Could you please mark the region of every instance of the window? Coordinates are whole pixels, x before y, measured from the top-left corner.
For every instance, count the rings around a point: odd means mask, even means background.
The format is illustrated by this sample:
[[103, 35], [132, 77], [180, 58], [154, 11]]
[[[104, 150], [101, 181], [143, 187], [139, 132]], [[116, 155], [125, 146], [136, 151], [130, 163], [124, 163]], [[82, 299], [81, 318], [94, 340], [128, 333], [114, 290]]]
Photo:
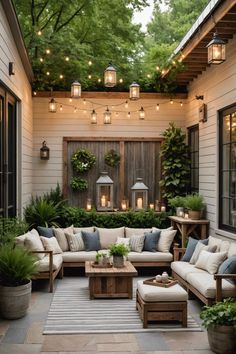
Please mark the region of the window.
[[199, 190], [199, 127], [200, 126], [196, 125], [189, 128], [188, 129], [188, 142], [190, 153], [191, 167], [190, 175], [191, 173], [190, 187], [190, 191], [193, 192], [198, 192]]
[[219, 118], [220, 120], [219, 141], [219, 154], [220, 158], [219, 169], [220, 184], [219, 211], [219, 227], [226, 230], [236, 232], [236, 105], [222, 111], [221, 110]]

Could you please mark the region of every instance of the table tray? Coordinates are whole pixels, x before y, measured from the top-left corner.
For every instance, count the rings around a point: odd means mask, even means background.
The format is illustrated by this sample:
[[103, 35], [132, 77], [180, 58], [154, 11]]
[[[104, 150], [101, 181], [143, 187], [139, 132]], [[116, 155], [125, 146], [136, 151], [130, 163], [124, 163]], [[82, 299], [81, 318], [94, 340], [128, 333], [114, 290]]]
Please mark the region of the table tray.
[[111, 268], [114, 266], [111, 264], [107, 264], [106, 266], [93, 262], [92, 265], [92, 267], [97, 268]]
[[155, 278], [151, 278], [143, 281], [143, 284], [155, 286], [163, 287], [167, 288], [172, 286], [178, 283], [178, 280], [174, 279], [170, 277], [169, 276], [168, 283], [163, 283], [158, 281], [157, 282]]

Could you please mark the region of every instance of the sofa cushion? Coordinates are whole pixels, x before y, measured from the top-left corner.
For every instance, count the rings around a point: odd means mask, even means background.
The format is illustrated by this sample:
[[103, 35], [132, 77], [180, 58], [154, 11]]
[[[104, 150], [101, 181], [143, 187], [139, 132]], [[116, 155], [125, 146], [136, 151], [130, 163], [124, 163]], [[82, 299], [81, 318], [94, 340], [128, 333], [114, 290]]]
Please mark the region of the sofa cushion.
[[56, 238], [54, 237], [49, 238], [47, 237], [40, 236], [40, 238], [44, 246], [45, 250], [49, 251], [53, 251], [53, 254], [61, 254], [62, 252], [62, 250], [59, 245]]
[[133, 228], [125, 227], [125, 237], [130, 238], [131, 238], [132, 235], [144, 235], [145, 232], [150, 232], [153, 230], [150, 228]]
[[157, 243], [159, 239], [160, 235], [160, 231], [156, 231], [154, 232], [145, 232], [145, 236], [143, 249], [144, 251], [155, 252], [157, 251]]
[[22, 235], [16, 237], [15, 240], [16, 245], [21, 246], [19, 247], [24, 247], [25, 240], [27, 236], [30, 236], [30, 231]]
[[207, 245], [208, 243], [208, 239], [200, 240], [190, 237], [189, 236], [187, 247], [184, 255], [181, 260], [187, 262], [189, 262], [193, 254], [197, 244], [199, 242], [204, 243], [202, 244]]
[[124, 227], [116, 228], [100, 228], [96, 227], [95, 230], [97, 230], [99, 232], [99, 236], [101, 247], [101, 248], [106, 249], [108, 249], [110, 246], [111, 245], [116, 243], [118, 237], [124, 238], [125, 234], [124, 233], [125, 228]]
[[74, 252], [69, 251], [67, 252], [63, 252], [62, 257], [63, 257], [63, 261], [64, 263], [71, 262], [80, 262], [91, 261], [95, 261], [97, 252], [96, 251], [92, 251], [88, 252], [84, 251]]
[[116, 242], [114, 243], [118, 244], [122, 244], [129, 248], [130, 248], [130, 238], [120, 237], [118, 237]]
[[141, 253], [137, 252], [132, 252], [132, 251], [128, 253], [127, 259], [132, 262], [139, 262], [143, 263], [148, 262], [170, 262], [173, 260], [173, 256], [171, 253], [167, 253], [157, 252], [159, 251], [154, 252], [142, 251]]
[[209, 273], [211, 274], [215, 274], [221, 264], [225, 259], [227, 255], [227, 252], [220, 252], [212, 253], [205, 250], [202, 250], [199, 255], [198, 259], [195, 265], [195, 267], [205, 270]]
[[79, 251], [81, 251], [85, 249], [84, 243], [83, 241], [81, 232], [76, 233], [78, 234], [74, 234], [68, 233], [66, 231], [65, 235], [66, 235], [69, 246], [70, 251], [74, 252]]
[[[218, 270], [218, 273], [221, 274], [236, 274], [236, 255], [235, 255], [231, 257], [226, 259], [220, 266]], [[227, 280], [233, 284], [236, 284], [236, 279], [232, 279], [228, 278]]]
[[[29, 250], [33, 252], [38, 251], [44, 251], [44, 247], [42, 242], [38, 233], [35, 229], [32, 229], [27, 235], [24, 242], [24, 246]], [[45, 253], [35, 253], [35, 255], [38, 259], [42, 259], [45, 255]]]
[[209, 241], [208, 245], [211, 246], [216, 246], [217, 248], [216, 247], [216, 252], [228, 252], [229, 250], [230, 245], [229, 241], [226, 241], [215, 237], [209, 236]]
[[213, 246], [205, 245], [199, 241], [196, 246], [192, 256], [190, 260], [190, 264], [195, 264], [197, 262], [199, 255], [202, 250], [216, 250], [216, 245]]
[[205, 272], [201, 269], [197, 268], [193, 265], [187, 262], [183, 261], [175, 261], [171, 263], [171, 269], [176, 273], [182, 278], [185, 280], [187, 279], [187, 275], [190, 273], [200, 273]]
[[56, 238], [63, 252], [69, 250], [69, 247], [65, 233], [73, 233], [73, 226], [69, 226], [71, 227], [63, 228], [54, 228], [53, 231]]
[[94, 232], [95, 231], [93, 226], [89, 227], [73, 227], [73, 233], [76, 234], [82, 231], [90, 232]]
[[101, 249], [100, 241], [99, 238], [99, 234], [97, 230], [93, 232], [91, 232], [81, 231], [82, 235], [82, 237], [85, 247], [85, 251], [89, 252], [90, 251], [97, 251]]
[[[41, 272], [48, 272], [49, 270], [49, 255], [46, 255], [44, 258], [36, 262], [36, 263], [38, 267], [38, 271]], [[55, 254], [57, 255], [53, 255], [53, 270], [56, 270], [60, 268], [63, 262], [63, 259], [61, 254]]]
[[230, 245], [228, 252], [228, 258], [230, 258], [235, 255], [236, 255], [236, 242], [231, 242]]
[[170, 250], [171, 245], [177, 232], [177, 230], [163, 230], [160, 232], [160, 236], [159, 239], [157, 243], [157, 250], [161, 252], [169, 252]]
[[188, 295], [187, 293], [180, 285], [176, 284], [175, 285], [168, 288], [163, 287], [159, 287], [143, 284], [143, 280], [139, 280], [137, 283], [137, 287], [140, 295], [142, 299], [146, 302], [170, 302], [183, 301], [187, 301], [188, 299]]
[[[189, 273], [187, 276], [187, 282], [200, 292], [203, 295], [207, 298], [209, 298], [214, 299], [216, 295], [216, 282], [214, 279], [213, 275], [205, 271], [201, 271], [203, 272], [197, 274], [197, 276], [196, 277], [196, 273]], [[231, 283], [224, 279], [222, 281], [222, 290], [223, 297], [235, 297], [235, 285], [231, 284]]]
[[53, 229], [51, 228], [38, 226], [37, 229], [40, 236], [48, 237], [49, 238], [54, 237]]
[[130, 239], [130, 250], [136, 252], [141, 253], [143, 249], [144, 245], [145, 237], [145, 235], [132, 235]]

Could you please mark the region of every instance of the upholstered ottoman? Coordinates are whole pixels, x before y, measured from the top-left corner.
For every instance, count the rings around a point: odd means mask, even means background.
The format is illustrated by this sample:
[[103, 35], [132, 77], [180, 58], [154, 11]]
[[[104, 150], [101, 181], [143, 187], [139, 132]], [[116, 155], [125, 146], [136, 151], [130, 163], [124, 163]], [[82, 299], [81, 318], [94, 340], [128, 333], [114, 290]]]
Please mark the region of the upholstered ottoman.
[[177, 321], [181, 322], [183, 327], [187, 327], [187, 306], [188, 294], [180, 285], [176, 284], [168, 288], [161, 287], [143, 284], [143, 280], [139, 280], [137, 284], [136, 307], [143, 322], [143, 327], [146, 328], [149, 321]]

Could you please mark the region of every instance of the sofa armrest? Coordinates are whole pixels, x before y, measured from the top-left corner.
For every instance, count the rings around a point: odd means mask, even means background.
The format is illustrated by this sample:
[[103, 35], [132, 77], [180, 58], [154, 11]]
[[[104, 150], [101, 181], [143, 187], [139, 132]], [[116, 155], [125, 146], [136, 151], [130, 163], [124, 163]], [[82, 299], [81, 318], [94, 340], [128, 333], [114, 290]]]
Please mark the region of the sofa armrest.
[[45, 254], [49, 254], [49, 273], [52, 274], [53, 272], [53, 251], [49, 251], [46, 250], [42, 251], [32, 251], [32, 253]]
[[186, 248], [175, 247], [177, 246], [175, 245], [173, 249], [174, 255], [174, 261], [179, 261], [184, 254], [186, 250]]
[[216, 281], [216, 300], [217, 302], [222, 301], [222, 279], [226, 279], [231, 278], [236, 280], [236, 274], [214, 274], [214, 278]]

